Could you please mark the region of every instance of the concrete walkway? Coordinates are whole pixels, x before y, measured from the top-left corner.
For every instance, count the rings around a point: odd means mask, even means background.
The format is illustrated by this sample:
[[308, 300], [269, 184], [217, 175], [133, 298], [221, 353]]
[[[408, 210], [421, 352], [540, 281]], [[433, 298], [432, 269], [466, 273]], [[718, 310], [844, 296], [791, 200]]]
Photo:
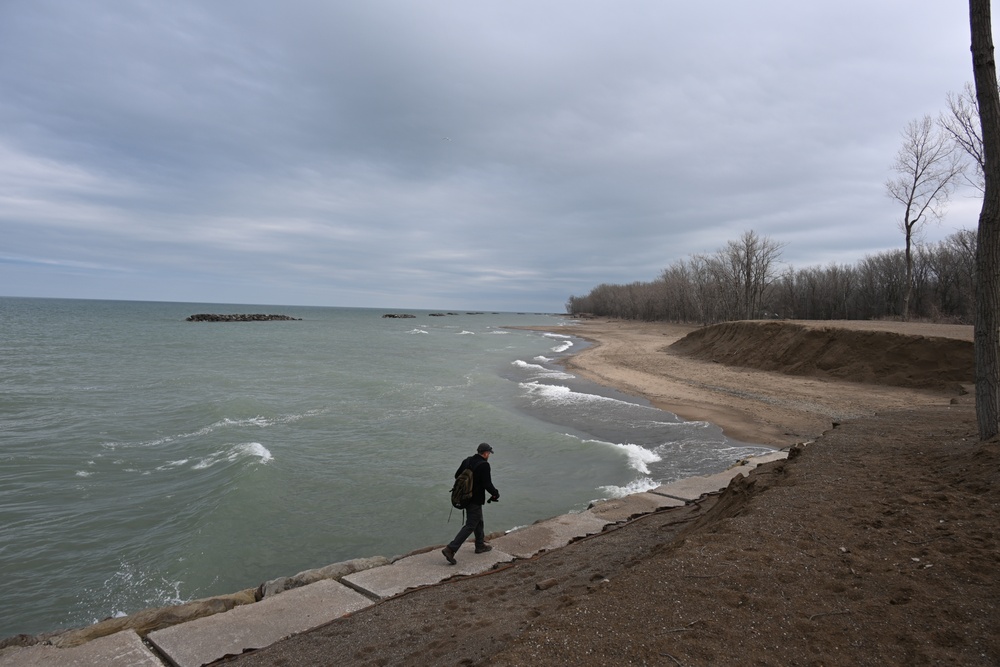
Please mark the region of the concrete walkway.
[[457, 565], [449, 565], [438, 548], [406, 556], [392, 563], [342, 576], [340, 580], [326, 579], [266, 597], [258, 602], [149, 633], [145, 642], [133, 631], [122, 631], [70, 649], [48, 646], [16, 647], [0, 650], [0, 667], [35, 667], [45, 665], [84, 667], [200, 667], [227, 656], [262, 648], [294, 634], [299, 634], [414, 588], [437, 584], [455, 576], [480, 574], [514, 561], [567, 545], [576, 539], [601, 532], [605, 526], [667, 508], [679, 506], [725, 488], [735, 476], [748, 473], [758, 465], [787, 457], [787, 452], [777, 451], [713, 475], [684, 479], [643, 493], [598, 502], [586, 511], [549, 518], [492, 540], [493, 551], [476, 555], [470, 542], [456, 554]]

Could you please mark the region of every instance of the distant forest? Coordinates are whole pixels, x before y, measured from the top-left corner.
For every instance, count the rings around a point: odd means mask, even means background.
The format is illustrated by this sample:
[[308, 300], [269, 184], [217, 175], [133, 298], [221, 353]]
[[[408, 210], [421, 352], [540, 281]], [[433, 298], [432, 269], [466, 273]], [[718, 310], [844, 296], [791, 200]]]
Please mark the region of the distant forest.
[[712, 254], [701, 254], [670, 264], [655, 281], [598, 285], [585, 296], [571, 296], [566, 303], [567, 313], [650, 321], [694, 322], [705, 324], [742, 319], [916, 319], [951, 323], [972, 324], [974, 315], [976, 232], [962, 229], [939, 243], [914, 245], [913, 259], [913, 291], [907, 316], [903, 313], [907, 271], [904, 249], [868, 255], [855, 264], [778, 270], [783, 245], [750, 230]]

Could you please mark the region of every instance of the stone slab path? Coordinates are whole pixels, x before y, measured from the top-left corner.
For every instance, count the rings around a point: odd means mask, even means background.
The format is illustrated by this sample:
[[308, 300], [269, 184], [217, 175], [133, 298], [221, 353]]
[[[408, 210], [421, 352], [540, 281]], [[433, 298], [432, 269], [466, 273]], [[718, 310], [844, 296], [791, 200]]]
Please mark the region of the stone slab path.
[[238, 606], [227, 612], [209, 616], [161, 630], [152, 632], [147, 636], [150, 643], [179, 667], [199, 667], [229, 655], [238, 655], [250, 649], [262, 648], [293, 634], [304, 632], [349, 613], [371, 605], [371, 600], [333, 580], [325, 580], [269, 597], [253, 604]]
[[123, 631], [94, 640], [73, 648], [61, 648], [45, 645], [38, 645], [27, 647], [13, 647], [0, 651], [0, 667], [51, 667], [56, 666], [89, 667], [163, 667], [164, 663], [160, 659], [142, 640], [135, 631]]

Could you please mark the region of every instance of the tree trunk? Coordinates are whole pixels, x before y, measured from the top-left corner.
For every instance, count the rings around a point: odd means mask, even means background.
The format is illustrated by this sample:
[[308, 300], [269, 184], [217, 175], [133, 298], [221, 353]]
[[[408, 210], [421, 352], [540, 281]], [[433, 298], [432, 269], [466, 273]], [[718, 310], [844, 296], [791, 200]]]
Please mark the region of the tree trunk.
[[902, 313], [902, 321], [908, 322], [910, 318], [910, 305], [913, 289], [913, 269], [912, 246], [912, 228], [915, 223], [911, 223], [908, 218], [909, 212], [907, 212], [907, 218], [904, 222], [905, 230], [905, 258], [906, 270], [905, 279], [906, 281], [903, 300]]
[[979, 105], [983, 140], [985, 188], [982, 211], [979, 218], [976, 263], [977, 274], [975, 320], [976, 407], [979, 435], [982, 441], [996, 436], [1000, 430], [1000, 405], [998, 389], [1000, 385], [1000, 94], [998, 90], [992, 33], [990, 0], [970, 0], [971, 47], [976, 94]]

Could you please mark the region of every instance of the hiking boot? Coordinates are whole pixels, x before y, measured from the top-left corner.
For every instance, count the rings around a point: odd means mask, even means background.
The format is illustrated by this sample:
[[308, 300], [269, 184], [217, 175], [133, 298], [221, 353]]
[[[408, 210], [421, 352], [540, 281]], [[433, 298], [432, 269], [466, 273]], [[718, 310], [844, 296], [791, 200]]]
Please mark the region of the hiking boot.
[[450, 565], [454, 565], [458, 564], [455, 558], [455, 552], [447, 546], [442, 550], [442, 553]]
[[484, 543], [479, 545], [476, 545], [475, 549], [475, 553], [478, 554], [485, 553], [491, 551], [493, 547], [488, 544]]

